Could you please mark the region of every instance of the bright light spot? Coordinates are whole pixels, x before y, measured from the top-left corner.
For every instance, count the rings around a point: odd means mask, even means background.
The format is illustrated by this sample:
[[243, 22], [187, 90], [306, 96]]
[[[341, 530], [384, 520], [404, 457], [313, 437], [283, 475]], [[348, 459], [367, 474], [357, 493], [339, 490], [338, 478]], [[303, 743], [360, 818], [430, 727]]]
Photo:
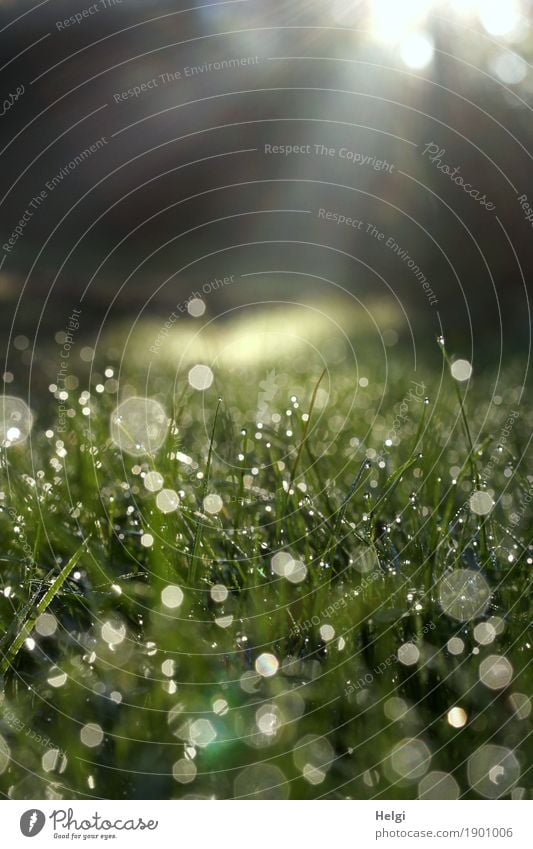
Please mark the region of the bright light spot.
[[5, 395], [0, 398], [0, 446], [7, 447], [24, 442], [28, 437], [32, 428], [33, 422], [33, 418], [30, 410], [26, 403], [19, 397]]
[[271, 567], [273, 572], [281, 577], [285, 578], [294, 584], [301, 583], [307, 577], [307, 567], [302, 561], [294, 559], [288, 552], [280, 551], [275, 554], [271, 560]]
[[41, 762], [42, 768], [45, 773], [56, 771], [62, 774], [65, 770], [67, 765], [67, 758], [57, 747], [56, 749], [48, 749], [42, 757]]
[[154, 537], [150, 534], [146, 533], [141, 536], [141, 545], [148, 548], [152, 546], [154, 542]]
[[465, 711], [460, 707], [454, 707], [448, 711], [447, 718], [448, 722], [452, 727], [457, 728], [461, 728], [466, 724], [467, 720], [467, 715]]
[[489, 65], [490, 70], [505, 84], [510, 85], [515, 85], [521, 82], [525, 79], [527, 72], [527, 64], [523, 58], [516, 54], [510, 53], [501, 53], [492, 59]]
[[320, 737], [309, 733], [299, 740], [293, 748], [293, 759], [296, 767], [301, 771], [304, 778], [314, 786], [323, 782], [335, 758], [334, 751], [329, 741], [326, 737]]
[[491, 496], [486, 492], [481, 490], [477, 490], [470, 496], [469, 503], [471, 511], [475, 514], [481, 516], [489, 515], [494, 506], [494, 502]]
[[438, 771], [429, 772], [419, 783], [418, 788], [418, 798], [423, 799], [446, 800], [455, 800], [459, 798], [460, 790], [458, 783], [453, 776], [447, 773]]
[[223, 699], [216, 699], [213, 703], [213, 712], [217, 715], [222, 716], [227, 714], [229, 709], [228, 703]]
[[151, 492], [156, 492], [160, 490], [163, 486], [164, 480], [163, 476], [159, 473], [155, 471], [151, 471], [146, 474], [143, 482], [146, 489]]
[[273, 572], [281, 577], [285, 577], [289, 568], [290, 570], [290, 564], [292, 564], [293, 558], [288, 552], [280, 551], [273, 556], [271, 560], [271, 567]]
[[227, 587], [221, 584], [216, 584], [211, 587], [210, 594], [213, 601], [217, 603], [221, 603], [225, 601], [229, 594]]
[[223, 500], [219, 495], [215, 494], [209, 494], [204, 498], [203, 503], [203, 507], [205, 512], [211, 514], [218, 514], [223, 508]]
[[80, 732], [80, 738], [82, 743], [86, 746], [91, 748], [99, 746], [102, 742], [104, 738], [104, 733], [100, 725], [96, 723], [89, 723], [84, 725]]
[[484, 577], [476, 571], [459, 569], [444, 577], [441, 581], [439, 589], [439, 601], [444, 612], [450, 617], [459, 621], [467, 621], [482, 616], [490, 603], [491, 595], [490, 587]]
[[221, 617], [216, 617], [214, 621], [217, 626], [225, 629], [229, 628], [233, 622], [233, 615], [229, 614]]
[[304, 581], [307, 575], [307, 567], [302, 561], [298, 560], [293, 560], [292, 564], [285, 577], [289, 581], [294, 584], [298, 584]]
[[14, 340], [14, 347], [18, 350], [22, 351], [27, 349], [29, 345], [29, 340], [26, 336], [22, 335], [17, 335]]
[[408, 709], [406, 702], [402, 699], [397, 697], [392, 697], [386, 701], [383, 708], [385, 716], [392, 721], [396, 721], [404, 717]]
[[488, 622], [482, 622], [475, 626], [473, 633], [474, 639], [481, 645], [487, 645], [493, 642], [496, 636], [496, 631], [493, 625]]
[[193, 761], [184, 758], [175, 762], [172, 769], [172, 773], [174, 780], [182, 784], [187, 784], [192, 782], [196, 778], [197, 772], [197, 768]]
[[401, 43], [400, 48], [400, 54], [403, 61], [408, 67], [416, 70], [420, 70], [428, 66], [432, 61], [434, 54], [434, 44], [432, 39], [429, 35], [422, 33], [413, 33], [406, 36]]
[[65, 684], [67, 680], [67, 674], [63, 672], [57, 667], [53, 667], [50, 671], [49, 676], [47, 679], [47, 683], [51, 686], [55, 688], [59, 688]]
[[508, 794], [520, 777], [520, 764], [511, 750], [501, 746], [488, 744], [480, 747], [469, 758], [467, 764], [467, 773], [470, 786], [480, 795], [490, 799], [495, 799]]
[[206, 310], [206, 306], [203, 300], [198, 298], [194, 298], [189, 301], [187, 305], [187, 309], [189, 313], [192, 317], [200, 317], [204, 314]]
[[472, 365], [467, 360], [459, 359], [452, 363], [451, 370], [452, 377], [459, 382], [463, 382], [469, 380], [472, 375], [473, 371]]
[[411, 666], [416, 664], [420, 657], [419, 649], [412, 642], [408, 642], [399, 647], [397, 654], [399, 662], [406, 666]]
[[255, 669], [258, 674], [263, 677], [272, 677], [277, 673], [279, 666], [279, 661], [273, 654], [267, 653], [263, 653], [255, 660]]
[[175, 661], [172, 659], [168, 659], [163, 661], [161, 665], [161, 670], [163, 674], [167, 677], [171, 678], [175, 673]]
[[118, 645], [123, 642], [126, 636], [126, 626], [122, 623], [107, 622], [102, 625], [101, 632], [102, 639], [111, 647]]
[[260, 732], [265, 735], [271, 737], [276, 735], [281, 725], [281, 721], [279, 716], [279, 712], [275, 705], [262, 705], [256, 712], [256, 724]]
[[162, 590], [161, 595], [162, 602], [168, 609], [175, 609], [181, 606], [184, 598], [183, 592], [179, 586], [173, 585], [169, 585]]
[[234, 783], [234, 798], [243, 798], [273, 800], [286, 799], [290, 793], [286, 778], [282, 771], [273, 764], [263, 763], [257, 763], [247, 767], [238, 774]]
[[94, 358], [95, 353], [94, 348], [87, 346], [81, 348], [80, 353], [80, 358], [85, 362], [91, 362]]
[[517, 720], [524, 720], [528, 718], [531, 712], [532, 707], [530, 698], [526, 694], [517, 692], [509, 696], [509, 702]]
[[304, 779], [308, 781], [311, 785], [315, 786], [320, 784], [324, 781], [326, 777], [326, 773], [319, 769], [309, 764], [305, 764], [302, 771], [302, 775]]
[[417, 780], [423, 776], [429, 768], [431, 759], [431, 754], [428, 748], [424, 742], [415, 738], [410, 738], [402, 741], [393, 748], [390, 755], [390, 765], [394, 773], [401, 778], [406, 780], [413, 781]]
[[175, 511], [179, 505], [180, 498], [175, 491], [170, 489], [163, 489], [158, 494], [156, 498], [156, 504], [158, 509], [163, 513], [167, 514]]
[[399, 41], [416, 26], [423, 22], [433, 4], [433, 0], [402, 0], [402, 2], [395, 2], [395, 0], [374, 0], [372, 7], [372, 25], [376, 38], [386, 43], [393, 44]]
[[214, 378], [213, 372], [207, 365], [197, 364], [190, 369], [188, 375], [188, 380], [191, 387], [199, 391], [205, 391], [212, 385]]
[[205, 748], [216, 739], [216, 732], [209, 720], [205, 719], [198, 719], [191, 724], [189, 734], [191, 744], [200, 748]]
[[35, 629], [40, 636], [48, 637], [54, 634], [57, 629], [57, 620], [52, 614], [44, 613], [37, 618], [35, 625]]
[[110, 419], [111, 437], [116, 446], [126, 453], [135, 456], [153, 453], [161, 447], [166, 437], [169, 426], [169, 420], [165, 411], [160, 403], [150, 398], [131, 396], [118, 405]]
[[319, 630], [321, 638], [324, 642], [328, 642], [334, 639], [335, 635], [335, 630], [330, 624], [326, 624], [321, 626]]
[[497, 36], [507, 35], [517, 27], [521, 19], [520, 8], [516, 0], [481, 0], [478, 13], [481, 23], [489, 34]]
[[513, 667], [506, 657], [499, 655], [490, 655], [480, 663], [479, 672], [479, 677], [482, 683], [490, 689], [495, 690], [501, 689], [509, 685], [513, 675]]
[[465, 645], [461, 638], [462, 637], [451, 637], [448, 641], [446, 647], [451, 654], [462, 654], [465, 649]]

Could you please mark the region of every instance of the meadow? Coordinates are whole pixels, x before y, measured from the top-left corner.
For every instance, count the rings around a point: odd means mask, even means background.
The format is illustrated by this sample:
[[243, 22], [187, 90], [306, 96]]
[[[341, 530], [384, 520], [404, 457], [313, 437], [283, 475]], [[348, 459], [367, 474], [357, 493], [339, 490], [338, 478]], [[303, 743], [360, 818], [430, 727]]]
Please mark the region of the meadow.
[[22, 417], [16, 433], [3, 432], [0, 597], [2, 696], [0, 728], [0, 789], [12, 799], [141, 798], [410, 798], [530, 798], [531, 624], [531, 479], [524, 464], [533, 421], [521, 381], [521, 360], [497, 373], [481, 370], [436, 338], [414, 368], [409, 350], [393, 342], [384, 360], [339, 338], [284, 348], [271, 338], [269, 351], [254, 359], [250, 342], [225, 346], [219, 357], [145, 356], [158, 327], [113, 348], [102, 344], [82, 375], [71, 374], [62, 388], [52, 384], [31, 423]]

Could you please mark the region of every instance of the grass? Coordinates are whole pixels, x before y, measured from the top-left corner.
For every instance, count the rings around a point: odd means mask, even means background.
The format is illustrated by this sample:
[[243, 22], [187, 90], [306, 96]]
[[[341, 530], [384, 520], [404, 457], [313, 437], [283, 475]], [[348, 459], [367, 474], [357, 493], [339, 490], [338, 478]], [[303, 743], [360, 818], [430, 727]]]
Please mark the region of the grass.
[[[57, 433], [57, 401], [41, 409], [28, 444], [2, 450], [0, 618], [2, 625], [2, 717], [0, 727], [0, 790], [11, 798], [223, 798], [255, 795], [261, 798], [415, 798], [432, 792], [438, 798], [531, 797], [528, 694], [531, 690], [531, 482], [523, 462], [533, 419], [521, 396], [519, 369], [505, 372], [494, 389], [491, 375], [476, 375], [468, 385], [452, 380], [446, 356], [414, 371], [407, 355], [398, 350], [384, 375], [368, 355], [358, 371], [336, 350], [323, 374], [323, 356], [278, 351], [274, 362], [224, 364], [206, 392], [189, 387], [186, 369], [159, 359], [156, 370], [121, 366], [108, 355], [69, 395], [68, 432]], [[118, 394], [157, 398], [173, 420], [161, 448], [132, 457], [110, 439], [109, 419], [117, 404]], [[469, 581], [463, 602], [446, 594], [447, 580], [463, 569]], [[472, 512], [474, 492], [487, 492], [495, 504], [486, 516]], [[179, 507], [166, 514], [157, 506], [161, 488], [179, 494]]]

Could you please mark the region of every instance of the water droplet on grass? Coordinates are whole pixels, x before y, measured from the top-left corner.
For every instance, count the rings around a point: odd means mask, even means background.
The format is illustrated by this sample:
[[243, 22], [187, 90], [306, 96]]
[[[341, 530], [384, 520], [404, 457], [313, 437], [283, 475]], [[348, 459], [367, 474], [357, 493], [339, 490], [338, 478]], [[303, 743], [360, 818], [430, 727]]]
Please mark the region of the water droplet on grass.
[[508, 794], [520, 777], [520, 765], [515, 755], [510, 749], [496, 745], [488, 744], [480, 747], [468, 759], [467, 768], [468, 780], [472, 789], [482, 796], [489, 799], [496, 799]]
[[28, 437], [31, 431], [33, 423], [33, 416], [27, 404], [21, 399], [15, 396], [3, 395], [0, 400], [0, 444], [4, 447], [9, 447], [24, 442]]
[[122, 402], [111, 416], [110, 426], [112, 440], [122, 451], [133, 456], [155, 453], [162, 445], [167, 435], [169, 427], [169, 419], [161, 403], [149, 398], [133, 396]]
[[188, 380], [191, 387], [199, 391], [205, 391], [211, 387], [214, 379], [214, 374], [209, 366], [202, 364], [197, 364], [190, 369], [188, 375]]
[[262, 677], [272, 677], [277, 673], [279, 666], [279, 662], [275, 655], [268, 653], [263, 653], [255, 660], [255, 668], [257, 673]]
[[439, 601], [444, 612], [452, 618], [461, 621], [466, 621], [482, 616], [488, 607], [491, 597], [491, 590], [486, 580], [480, 573], [473, 570], [465, 570], [459, 569], [444, 577], [441, 581], [439, 589]]

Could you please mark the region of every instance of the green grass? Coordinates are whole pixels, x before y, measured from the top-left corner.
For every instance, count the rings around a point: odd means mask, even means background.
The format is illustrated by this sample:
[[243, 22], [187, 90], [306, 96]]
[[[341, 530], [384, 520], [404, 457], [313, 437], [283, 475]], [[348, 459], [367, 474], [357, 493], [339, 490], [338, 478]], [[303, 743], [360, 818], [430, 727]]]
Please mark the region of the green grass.
[[[522, 458], [532, 431], [533, 413], [522, 401], [518, 369], [502, 373], [495, 389], [490, 375], [475, 375], [468, 389], [452, 380], [444, 358], [413, 369], [407, 354], [394, 352], [385, 375], [372, 356], [360, 356], [358, 372], [337, 350], [323, 375], [320, 357], [279, 352], [275, 361], [215, 366], [215, 382], [205, 393], [189, 388], [186, 370], [161, 359], [151, 371], [102, 359], [90, 381], [69, 392], [70, 417], [66, 434], [56, 433], [57, 400], [41, 409], [28, 444], [2, 450], [0, 611], [3, 688], [0, 734], [0, 790], [13, 798], [132, 798], [230, 797], [256, 793], [266, 798], [415, 798], [437, 780], [434, 771], [450, 774], [439, 794], [478, 798], [492, 794], [531, 798], [528, 695], [531, 691], [531, 485]], [[131, 457], [110, 440], [109, 420], [117, 402], [116, 377], [122, 393], [146, 395], [161, 401], [172, 420], [164, 445], [150, 455]], [[491, 590], [490, 603], [461, 622], [443, 610], [443, 578], [460, 568]], [[181, 499], [177, 511], [162, 513], [142, 476], [156, 470]], [[472, 492], [487, 489], [496, 503], [487, 517], [476, 516], [469, 505]], [[289, 552], [297, 584], [273, 571], [272, 560], [279, 551]], [[489, 767], [498, 765], [493, 744], [509, 752], [499, 784], [489, 779]], [[258, 676], [254, 663], [266, 652], [280, 665], [270, 677]], [[161, 594], [168, 586], [180, 586], [184, 597], [179, 608], [164, 606]], [[204, 498], [215, 493], [223, 500], [220, 513], [204, 512]], [[447, 714], [454, 706], [464, 710], [465, 725], [453, 727]], [[224, 602], [211, 598], [214, 584], [228, 588]], [[480, 762], [486, 770], [477, 785], [472, 773]], [[490, 655], [506, 658], [491, 671]], [[79, 404], [81, 390], [89, 388], [90, 400]], [[279, 556], [274, 562], [277, 572], [287, 567]], [[520, 412], [505, 431], [512, 410]]]

